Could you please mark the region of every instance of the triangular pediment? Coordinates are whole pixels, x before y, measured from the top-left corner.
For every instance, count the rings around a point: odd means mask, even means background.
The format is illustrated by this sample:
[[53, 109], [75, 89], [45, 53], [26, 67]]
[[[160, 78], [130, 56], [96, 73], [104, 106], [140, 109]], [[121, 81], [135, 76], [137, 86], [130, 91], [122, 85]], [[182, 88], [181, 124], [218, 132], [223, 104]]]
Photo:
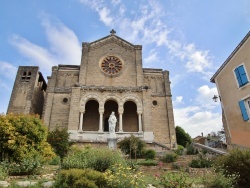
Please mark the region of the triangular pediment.
[[137, 47], [141, 45], [134, 45], [125, 40], [120, 37], [116, 36], [118, 35], [110, 34], [112, 35], [109, 35], [98, 40], [94, 41], [90, 43], [89, 42], [89, 47], [92, 49], [100, 48], [101, 47], [108, 44], [113, 43], [118, 45], [122, 47], [132, 51], [133, 50]]

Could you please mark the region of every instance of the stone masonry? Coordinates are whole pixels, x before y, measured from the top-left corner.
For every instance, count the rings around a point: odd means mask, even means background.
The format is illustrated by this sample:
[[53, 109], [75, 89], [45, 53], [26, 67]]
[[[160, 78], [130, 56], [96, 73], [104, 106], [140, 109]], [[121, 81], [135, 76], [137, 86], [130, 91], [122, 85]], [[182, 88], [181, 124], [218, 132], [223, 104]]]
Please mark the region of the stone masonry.
[[116, 132], [119, 139], [129, 136], [133, 134], [149, 143], [157, 142], [165, 145], [171, 148], [176, 146], [176, 141], [171, 93], [169, 77], [169, 72], [161, 69], [142, 68], [142, 45], [134, 45], [119, 37], [113, 31], [111, 34], [94, 42], [88, 43], [82, 43], [82, 56], [80, 65], [60, 65], [52, 67], [52, 75], [47, 77], [48, 84], [44, 81], [43, 77], [38, 68], [29, 66], [25, 67], [21, 66], [18, 70], [7, 113], [36, 113], [41, 115], [43, 120], [50, 130], [58, 127], [63, 128], [67, 128], [70, 134], [70, 140], [77, 142], [107, 142], [108, 130], [108, 118], [113, 110], [117, 119]]

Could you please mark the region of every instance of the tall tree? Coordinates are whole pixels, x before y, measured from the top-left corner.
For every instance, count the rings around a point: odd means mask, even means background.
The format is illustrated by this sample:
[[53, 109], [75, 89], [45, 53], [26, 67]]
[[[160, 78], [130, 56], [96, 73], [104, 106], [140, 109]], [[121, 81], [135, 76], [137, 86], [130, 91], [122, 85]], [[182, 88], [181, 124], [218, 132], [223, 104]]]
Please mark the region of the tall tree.
[[184, 129], [179, 126], [176, 126], [176, 135], [177, 143], [178, 145], [182, 145], [184, 147], [188, 146], [192, 141], [192, 139], [190, 135], [184, 131]]

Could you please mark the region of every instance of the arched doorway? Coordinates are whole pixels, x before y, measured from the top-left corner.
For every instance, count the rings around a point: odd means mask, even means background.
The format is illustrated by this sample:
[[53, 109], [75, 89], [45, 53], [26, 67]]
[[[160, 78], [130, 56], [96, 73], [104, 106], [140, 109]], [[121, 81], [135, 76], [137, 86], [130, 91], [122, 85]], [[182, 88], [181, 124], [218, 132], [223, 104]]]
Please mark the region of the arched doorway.
[[115, 112], [115, 115], [117, 119], [116, 127], [116, 131], [117, 131], [119, 123], [118, 106], [117, 102], [112, 100], [109, 100], [108, 102], [107, 100], [104, 106], [104, 113], [103, 117], [104, 121], [103, 126], [104, 124], [103, 128], [104, 126], [104, 132], [108, 132], [109, 130], [109, 125], [108, 120], [110, 115], [112, 111]]
[[137, 108], [136, 104], [132, 101], [128, 101], [124, 103], [124, 107], [123, 120], [123, 131], [126, 132], [137, 132], [139, 131], [138, 122]]
[[83, 131], [98, 131], [99, 127], [99, 113], [98, 108], [99, 110], [99, 105], [97, 101], [93, 100], [89, 100], [86, 104], [85, 107], [85, 111], [83, 119]]

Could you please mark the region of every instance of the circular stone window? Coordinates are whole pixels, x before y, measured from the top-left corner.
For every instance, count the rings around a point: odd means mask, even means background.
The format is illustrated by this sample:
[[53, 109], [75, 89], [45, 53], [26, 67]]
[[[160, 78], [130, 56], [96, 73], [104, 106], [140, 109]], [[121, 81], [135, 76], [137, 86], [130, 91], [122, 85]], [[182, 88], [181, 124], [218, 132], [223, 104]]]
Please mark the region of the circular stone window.
[[155, 100], [152, 102], [153, 106], [157, 106], [157, 104], [158, 104], [156, 100]]
[[67, 103], [68, 102], [68, 98], [63, 98], [63, 103]]
[[105, 74], [110, 75], [110, 76], [119, 74], [123, 68], [123, 64], [121, 60], [117, 57], [113, 56], [106, 56], [101, 62], [101, 69]]

